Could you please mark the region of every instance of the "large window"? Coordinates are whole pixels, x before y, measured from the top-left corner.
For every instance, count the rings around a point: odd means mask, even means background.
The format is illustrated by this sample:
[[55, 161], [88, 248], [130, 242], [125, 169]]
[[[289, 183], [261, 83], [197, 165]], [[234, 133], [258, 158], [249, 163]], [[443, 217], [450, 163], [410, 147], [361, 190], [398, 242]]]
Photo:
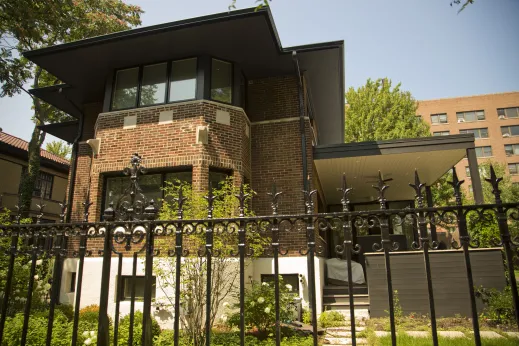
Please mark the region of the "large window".
[[505, 150], [505, 154], [508, 156], [517, 155], [519, 155], [519, 144], [509, 144], [504, 146]]
[[482, 110], [477, 111], [457, 112], [456, 114], [458, 122], [469, 122], [480, 121], [485, 120], [485, 114], [483, 110]]
[[441, 131], [433, 132], [433, 136], [446, 136], [450, 135], [450, 131], [446, 130], [448, 131]]
[[516, 126], [502, 126], [501, 128], [502, 136], [504, 137], [519, 136], [519, 125], [514, 125]]
[[[130, 301], [132, 296], [133, 281], [133, 277], [131, 275], [127, 276], [123, 275], [120, 282], [122, 286], [120, 292], [122, 293], [121, 298], [122, 301]], [[136, 276], [134, 280], [135, 290], [135, 300], [140, 301], [144, 300], [145, 280], [145, 276]], [[156, 292], [156, 278], [154, 275], [152, 278], [152, 285], [151, 298], [154, 299]]]
[[163, 103], [165, 102], [167, 77], [167, 63], [162, 63], [160, 64], [151, 65], [143, 67], [142, 84], [140, 94], [140, 106], [146, 106]]
[[513, 118], [519, 118], [519, 107], [512, 107], [508, 108], [501, 108], [497, 109], [498, 116], [500, 119]]
[[139, 75], [139, 68], [133, 68], [129, 69], [116, 71], [116, 75], [114, 91], [112, 102], [112, 109], [116, 110], [119, 109], [131, 108], [136, 106], [137, 100], [138, 83]]
[[[114, 91], [112, 99], [112, 109], [115, 110], [133, 108], [137, 107], [137, 100], [139, 100], [138, 106], [141, 107], [165, 103], [168, 94], [167, 102], [174, 102], [193, 99], [196, 99], [196, 89], [197, 59], [195, 58], [181, 60], [161, 63], [117, 71], [115, 80]], [[168, 67], [171, 70], [168, 84]]]
[[[51, 199], [52, 195], [52, 191], [53, 181], [54, 176], [48, 173], [40, 171], [35, 183], [32, 195], [35, 197], [41, 197], [44, 199]], [[27, 167], [22, 167], [21, 180], [27, 173]], [[20, 187], [21, 189], [21, 184]]]
[[490, 146], [484, 146], [480, 147], [475, 147], [476, 156], [479, 157], [488, 157], [492, 156], [492, 147]]
[[476, 139], [488, 138], [488, 128], [480, 128], [476, 129], [464, 129], [459, 131], [461, 135], [462, 134], [468, 134], [472, 133]]
[[211, 70], [211, 99], [214, 100], [227, 103], [232, 103], [232, 64], [228, 62], [223, 61], [216, 59], [212, 59]]
[[435, 114], [431, 115], [431, 123], [434, 124], [444, 124], [448, 123], [448, 121], [447, 114], [443, 113], [441, 114]]
[[[190, 184], [192, 181], [192, 171], [190, 170], [166, 173], [148, 174], [140, 176], [139, 181], [139, 185], [144, 195], [149, 202], [152, 198], [160, 207], [160, 202], [164, 197], [164, 187], [168, 184], [165, 182], [174, 182], [178, 180], [186, 182]], [[125, 196], [130, 183], [130, 179], [127, 175], [123, 177], [107, 177], [106, 180], [104, 200], [105, 208], [108, 204], [111, 200], [116, 207], [121, 198]]]
[[197, 58], [192, 58], [172, 62], [170, 79], [169, 98], [169, 102], [173, 102], [178, 101], [194, 99], [196, 98], [196, 85], [197, 63]]
[[519, 174], [519, 163], [509, 163], [508, 166], [509, 172], [511, 175], [515, 175]]
[[231, 171], [212, 168], [210, 168], [209, 173], [209, 183], [212, 187], [214, 189], [218, 189], [221, 183], [225, 181], [228, 177], [232, 175]]

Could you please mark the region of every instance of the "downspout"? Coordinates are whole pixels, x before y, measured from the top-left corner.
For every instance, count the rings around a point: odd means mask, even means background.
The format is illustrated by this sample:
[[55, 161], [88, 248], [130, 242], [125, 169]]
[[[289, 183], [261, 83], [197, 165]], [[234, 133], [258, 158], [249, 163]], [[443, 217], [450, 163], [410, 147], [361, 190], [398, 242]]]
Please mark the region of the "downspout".
[[301, 78], [301, 73], [298, 59], [296, 51], [292, 51], [292, 56], [297, 77], [298, 85], [299, 108], [300, 128], [301, 141], [302, 157], [303, 185], [304, 191], [311, 192], [309, 191], [308, 180], [307, 154], [306, 139], [305, 123], [304, 114], [305, 114], [304, 105], [303, 86]]
[[[71, 158], [71, 167], [69, 187], [69, 192], [67, 200], [67, 205], [66, 222], [70, 222], [72, 210], [72, 206], [73, 198], [75, 187], [75, 180], [77, 168], [77, 159], [79, 148], [79, 141], [81, 137], [83, 131], [84, 119], [84, 114], [82, 110], [69, 99], [65, 95], [65, 97], [74, 108], [78, 111], [79, 115], [79, 125], [77, 135], [73, 142], [73, 146]], [[59, 92], [63, 92], [61, 88]]]

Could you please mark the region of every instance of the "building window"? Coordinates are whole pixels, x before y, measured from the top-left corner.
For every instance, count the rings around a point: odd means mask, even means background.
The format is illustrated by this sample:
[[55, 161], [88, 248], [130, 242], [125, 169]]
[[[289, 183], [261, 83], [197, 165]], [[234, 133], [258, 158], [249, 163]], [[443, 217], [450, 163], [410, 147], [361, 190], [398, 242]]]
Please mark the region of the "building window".
[[465, 167], [466, 175], [469, 179], [471, 177], [470, 168], [471, 167], [467, 166]]
[[519, 163], [509, 163], [508, 166], [509, 172], [511, 175], [515, 175], [519, 174]]
[[[32, 195], [35, 197], [40, 197], [44, 199], [51, 199], [52, 195], [52, 191], [53, 181], [54, 176], [48, 173], [40, 171], [35, 183]], [[23, 166], [21, 174], [21, 181], [26, 174], [27, 176], [27, 167]], [[21, 190], [21, 184], [20, 187]]]
[[517, 155], [519, 155], [519, 144], [509, 144], [504, 146], [505, 150], [505, 154], [508, 156]]
[[504, 137], [519, 136], [519, 125], [514, 125], [516, 126], [502, 126], [501, 128], [502, 136]]
[[447, 114], [445, 113], [441, 114], [435, 114], [431, 115], [431, 123], [434, 124], [444, 124], [448, 123], [448, 121]]
[[[285, 285], [289, 285], [293, 288], [291, 292], [297, 294], [295, 295], [299, 295], [299, 274], [280, 274], [283, 280], [283, 284]], [[274, 274], [261, 274], [261, 280], [262, 284], [264, 282], [269, 283], [273, 288], [274, 284], [274, 278], [275, 278]]]
[[166, 95], [167, 71], [167, 62], [153, 65], [145, 66], [143, 67], [142, 84], [140, 92], [140, 106], [147, 106], [164, 103]]
[[488, 138], [488, 128], [480, 128], [476, 129], [464, 129], [459, 131], [461, 135], [462, 134], [468, 134], [472, 133], [476, 139]]
[[[127, 276], [122, 275], [121, 278], [121, 301], [131, 301], [132, 293], [132, 289], [133, 285], [132, 284], [133, 278], [131, 275]], [[135, 287], [135, 300], [140, 301], [144, 301], [145, 280], [145, 276], [136, 276], [134, 281]], [[152, 285], [151, 298], [154, 299], [156, 291], [156, 278], [154, 275], [152, 278]]]
[[508, 108], [501, 108], [497, 109], [498, 117], [499, 119], [514, 118], [519, 118], [519, 107], [512, 107]]
[[450, 135], [450, 131], [436, 131], [438, 132], [433, 132], [433, 136], [446, 136]]
[[479, 147], [475, 147], [476, 156], [479, 157], [488, 157], [492, 156], [492, 150], [491, 146], [483, 146]]
[[212, 59], [211, 72], [211, 99], [217, 101], [228, 103], [232, 103], [232, 64], [227, 62], [216, 59]]
[[116, 74], [114, 91], [112, 103], [112, 109], [116, 110], [121, 109], [132, 108], [136, 106], [137, 102], [138, 81], [139, 77], [139, 68], [130, 68], [132, 69], [121, 70], [117, 71]]
[[232, 176], [232, 172], [228, 170], [217, 169], [215, 168], [210, 168], [209, 171], [209, 181], [210, 187], [211, 185], [213, 189], [217, 189], [219, 188], [221, 183], [222, 183], [230, 176]]
[[479, 110], [481, 111], [477, 111], [457, 112], [456, 114], [458, 122], [469, 122], [480, 121], [485, 120], [485, 115], [483, 110]]
[[[139, 185], [144, 195], [149, 202], [152, 198], [156, 202], [156, 206], [160, 207], [160, 203], [164, 197], [164, 187], [167, 185], [166, 182], [182, 181], [191, 184], [192, 180], [192, 170], [181, 170], [183, 171], [142, 175], [139, 179]], [[130, 182], [130, 177], [126, 176], [122, 177], [107, 177], [105, 183], [104, 208], [108, 207], [108, 203], [113, 202], [116, 207], [123, 197], [127, 197], [127, 193], [125, 193], [129, 186]]]
[[169, 98], [169, 102], [172, 102], [195, 99], [196, 97], [196, 85], [197, 63], [197, 59], [195, 58], [173, 61], [171, 67]]

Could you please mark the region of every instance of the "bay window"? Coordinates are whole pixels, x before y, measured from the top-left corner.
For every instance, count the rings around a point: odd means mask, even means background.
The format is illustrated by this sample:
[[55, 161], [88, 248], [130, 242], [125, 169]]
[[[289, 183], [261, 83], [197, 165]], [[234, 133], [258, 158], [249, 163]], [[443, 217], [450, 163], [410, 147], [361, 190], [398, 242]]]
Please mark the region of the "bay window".
[[112, 102], [112, 109], [116, 110], [119, 109], [131, 108], [136, 106], [137, 100], [138, 83], [139, 75], [139, 68], [132, 68], [130, 69], [120, 70], [116, 72], [115, 84]]
[[217, 101], [228, 103], [232, 103], [232, 65], [231, 63], [216, 59], [212, 59], [211, 66], [211, 99]]
[[171, 68], [169, 91], [169, 97], [168, 102], [173, 102], [194, 99], [196, 98], [196, 86], [197, 64], [197, 59], [195, 58], [172, 61]]
[[144, 66], [143, 70], [141, 90], [140, 93], [140, 106], [147, 106], [164, 103], [166, 95], [167, 71], [167, 62], [159, 64]]

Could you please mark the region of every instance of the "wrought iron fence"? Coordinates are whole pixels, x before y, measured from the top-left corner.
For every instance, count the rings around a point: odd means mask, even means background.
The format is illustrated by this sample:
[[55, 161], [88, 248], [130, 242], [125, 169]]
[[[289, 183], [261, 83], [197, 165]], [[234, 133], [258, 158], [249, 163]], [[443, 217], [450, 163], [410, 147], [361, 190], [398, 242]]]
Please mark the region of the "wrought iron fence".
[[[154, 261], [159, 255], [175, 258], [175, 270], [173, 316], [174, 346], [180, 345], [181, 288], [182, 261], [191, 256], [205, 258], [206, 291], [205, 296], [205, 345], [211, 345], [211, 314], [213, 307], [211, 280], [213, 259], [219, 257], [236, 257], [239, 264], [238, 297], [240, 346], [245, 344], [246, 328], [245, 313], [246, 259], [254, 255], [248, 244], [248, 235], [255, 234], [269, 240], [264, 255], [273, 257], [275, 304], [275, 344], [281, 345], [279, 258], [288, 254], [287, 248], [280, 239], [295, 232], [304, 232], [306, 239], [306, 245], [298, 250], [300, 256], [306, 256], [313, 343], [318, 345], [315, 256], [323, 254], [325, 249], [316, 242], [316, 232], [341, 232], [344, 240], [333, 250], [347, 261], [352, 345], [356, 344], [355, 316], [352, 275], [352, 257], [361, 252], [383, 252], [385, 263], [392, 345], [396, 345], [395, 300], [393, 293], [391, 270], [391, 252], [398, 250], [399, 245], [390, 239], [390, 222], [415, 224], [417, 241], [412, 244], [412, 250], [423, 252], [423, 263], [427, 284], [433, 345], [438, 345], [435, 304], [431, 268], [430, 251], [441, 252], [436, 241], [431, 240], [428, 228], [434, 224], [454, 224], [459, 231], [460, 243], [452, 245], [463, 252], [471, 305], [471, 315], [476, 345], [481, 345], [476, 300], [469, 249], [479, 245], [471, 239], [467, 225], [468, 215], [473, 215], [482, 220], [497, 220], [501, 239], [496, 240], [496, 246], [502, 247], [505, 258], [507, 276], [512, 292], [516, 320], [519, 326], [519, 299], [514, 271], [513, 255], [518, 243], [510, 236], [509, 223], [519, 220], [519, 203], [502, 203], [499, 187], [500, 180], [492, 169], [487, 182], [492, 185], [495, 203], [480, 205], [462, 205], [461, 184], [454, 169], [452, 185], [455, 205], [442, 207], [427, 207], [424, 202], [424, 185], [415, 171], [415, 180], [410, 186], [416, 193], [416, 208], [387, 209], [385, 193], [389, 187], [379, 174], [378, 184], [373, 186], [378, 192], [379, 210], [352, 211], [349, 196], [352, 190], [344, 177], [340, 188], [342, 211], [333, 213], [314, 213], [314, 191], [303, 191], [307, 213], [296, 215], [282, 215], [277, 212], [282, 193], [273, 188], [270, 195], [272, 215], [248, 217], [244, 213], [247, 195], [242, 188], [236, 196], [239, 206], [236, 217], [223, 219], [213, 218], [213, 204], [215, 197], [210, 187], [207, 197], [207, 218], [187, 221], [183, 216], [183, 207], [186, 200], [181, 188], [175, 200], [178, 206], [177, 220], [157, 220], [158, 210], [153, 201], [148, 202], [139, 187], [139, 176], [144, 173], [140, 157], [135, 155], [125, 173], [130, 176], [130, 184], [123, 198], [104, 210], [104, 222], [88, 223], [89, 209], [92, 204], [88, 195], [84, 204], [84, 223], [63, 223], [67, 205], [62, 205], [61, 223], [49, 224], [35, 224], [20, 224], [19, 214], [12, 225], [0, 225], [0, 241], [7, 245], [2, 253], [5, 272], [0, 321], [0, 344], [5, 344], [5, 326], [13, 300], [12, 290], [15, 264], [20, 258], [29, 260], [28, 286], [23, 308], [24, 317], [19, 344], [26, 345], [38, 261], [43, 258], [52, 259], [52, 265], [48, 304], [48, 324], [45, 345], [52, 345], [53, 321], [59, 298], [64, 259], [73, 257], [78, 259], [71, 344], [76, 346], [79, 336], [79, 312], [81, 304], [85, 258], [94, 255], [91, 243], [102, 242], [102, 247], [96, 255], [102, 256], [101, 285], [99, 296], [99, 319], [97, 329], [97, 345], [118, 345], [121, 290], [117, 288], [112, 332], [110, 328], [109, 291], [110, 280], [117, 280], [120, 285], [124, 252], [131, 254], [133, 260], [129, 336], [129, 344], [133, 346], [135, 310], [135, 281], [138, 258], [144, 256], [144, 288], [141, 345], [152, 345], [152, 298]], [[370, 249], [361, 249], [354, 241], [354, 227], [362, 226], [380, 228], [380, 241]], [[203, 247], [192, 252], [185, 240], [191, 235], [199, 235], [204, 241]], [[225, 253], [215, 247], [215, 240], [220, 237], [230, 240], [235, 248]], [[159, 248], [155, 240], [160, 238], [170, 239], [174, 245], [167, 249]], [[117, 277], [111, 277], [112, 257], [118, 260]], [[73, 251], [66, 244], [78, 243], [77, 249]]]

